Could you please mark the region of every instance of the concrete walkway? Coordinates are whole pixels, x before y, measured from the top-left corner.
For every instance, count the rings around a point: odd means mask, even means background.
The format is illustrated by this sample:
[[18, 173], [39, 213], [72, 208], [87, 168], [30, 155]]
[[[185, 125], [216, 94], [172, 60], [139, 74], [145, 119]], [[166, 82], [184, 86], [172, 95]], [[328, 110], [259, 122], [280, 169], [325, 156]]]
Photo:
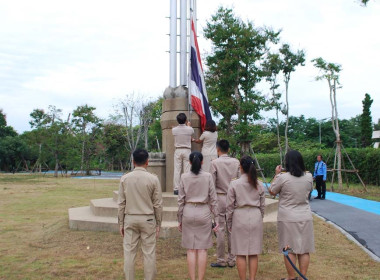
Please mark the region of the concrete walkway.
[[[380, 202], [376, 202], [341, 194], [327, 192], [326, 196], [326, 200], [312, 200], [311, 205], [312, 211], [342, 228], [361, 244], [375, 255], [380, 258]], [[312, 196], [316, 196], [315, 192]]]

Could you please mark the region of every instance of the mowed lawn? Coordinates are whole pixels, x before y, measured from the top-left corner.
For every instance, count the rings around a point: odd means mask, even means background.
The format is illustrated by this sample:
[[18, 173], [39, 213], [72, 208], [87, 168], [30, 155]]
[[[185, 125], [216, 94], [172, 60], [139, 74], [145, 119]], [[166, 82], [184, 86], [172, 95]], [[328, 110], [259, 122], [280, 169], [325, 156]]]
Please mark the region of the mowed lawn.
[[[31, 175], [13, 175], [1, 174], [0, 179], [0, 279], [123, 279], [122, 237], [115, 233], [71, 231], [68, 227], [68, 208], [89, 205], [89, 199], [109, 197], [118, 186], [118, 180], [83, 180], [67, 178], [56, 178]], [[380, 263], [375, 262], [353, 243], [345, 238], [338, 230], [316, 218], [314, 219], [317, 252], [312, 255], [308, 279], [380, 279]], [[179, 238], [159, 240], [157, 251], [158, 279], [187, 279], [186, 252], [181, 247]], [[266, 224], [264, 238], [265, 242], [264, 251], [259, 260], [259, 273], [257, 279], [279, 279], [286, 276], [282, 255], [277, 252], [276, 224]], [[238, 279], [236, 269], [215, 269], [207, 268], [206, 279]], [[139, 254], [137, 264], [137, 279], [143, 279], [142, 258]], [[215, 248], [209, 251], [209, 263], [215, 260]]]

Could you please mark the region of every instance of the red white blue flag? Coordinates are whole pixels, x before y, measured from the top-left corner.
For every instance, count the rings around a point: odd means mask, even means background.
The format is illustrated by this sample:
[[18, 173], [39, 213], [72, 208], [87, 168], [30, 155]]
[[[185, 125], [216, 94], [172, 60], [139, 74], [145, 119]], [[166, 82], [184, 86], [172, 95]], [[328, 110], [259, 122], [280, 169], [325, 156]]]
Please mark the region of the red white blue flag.
[[205, 83], [203, 70], [197, 39], [193, 18], [191, 17], [190, 43], [191, 44], [190, 53], [190, 64], [189, 91], [191, 104], [193, 108], [200, 117], [201, 122], [201, 126], [202, 132], [205, 127], [206, 121], [212, 119], [208, 101]]

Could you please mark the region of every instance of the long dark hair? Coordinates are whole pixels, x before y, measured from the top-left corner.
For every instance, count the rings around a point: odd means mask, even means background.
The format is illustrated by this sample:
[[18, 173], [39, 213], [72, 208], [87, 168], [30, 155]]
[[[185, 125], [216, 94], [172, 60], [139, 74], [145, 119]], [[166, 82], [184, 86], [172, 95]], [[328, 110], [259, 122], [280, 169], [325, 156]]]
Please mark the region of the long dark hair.
[[192, 172], [197, 175], [198, 175], [201, 169], [201, 164], [203, 160], [203, 155], [199, 152], [195, 152], [197, 151], [190, 153], [189, 159], [192, 165], [191, 166], [191, 172]]
[[248, 176], [249, 183], [256, 189], [257, 189], [257, 179], [258, 181], [256, 167], [253, 159], [249, 156], [243, 156], [240, 160], [240, 164], [243, 170]]
[[298, 177], [300, 177], [304, 175], [306, 170], [303, 158], [300, 152], [296, 150], [290, 150], [285, 156], [285, 165], [286, 171], [290, 173], [292, 175]]

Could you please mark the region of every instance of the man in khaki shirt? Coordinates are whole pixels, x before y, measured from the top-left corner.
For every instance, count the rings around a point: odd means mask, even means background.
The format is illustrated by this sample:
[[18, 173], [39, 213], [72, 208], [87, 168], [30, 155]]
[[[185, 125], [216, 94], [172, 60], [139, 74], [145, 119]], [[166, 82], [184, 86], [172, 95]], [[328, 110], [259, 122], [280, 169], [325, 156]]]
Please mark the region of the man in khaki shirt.
[[121, 178], [120, 183], [118, 201], [119, 206], [118, 215], [118, 221], [121, 235], [123, 236], [124, 258], [124, 270], [126, 280], [135, 280], [135, 260], [139, 242], [141, 242], [141, 247], [144, 258], [144, 276], [145, 280], [151, 280], [155, 279], [156, 273], [156, 258], [155, 254], [156, 242], [156, 238], [158, 238], [162, 219], [162, 196], [160, 183], [158, 177], [146, 171], [148, 164], [148, 152], [142, 149], [138, 149], [133, 152], [133, 158], [134, 170]]
[[182, 168], [185, 174], [190, 171], [190, 167], [189, 158], [191, 151], [191, 144], [192, 136], [194, 133], [194, 129], [190, 125], [188, 121], [186, 125], [187, 117], [184, 113], [177, 114], [177, 120], [179, 125], [173, 128], [172, 131], [174, 138], [175, 151], [174, 156], [174, 173], [173, 180], [174, 194], [178, 196], [178, 190], [180, 183], [180, 179]]
[[[211, 167], [210, 171], [213, 177], [216, 189], [218, 200], [218, 208], [219, 214], [218, 218], [219, 230], [217, 234], [217, 262], [211, 264], [211, 267], [227, 267], [225, 266], [234, 267], [236, 260], [235, 256], [231, 254], [231, 236], [228, 230], [226, 230], [226, 216], [227, 198], [227, 194], [230, 183], [232, 180], [240, 177], [240, 162], [236, 159], [228, 156], [229, 148], [229, 142], [226, 140], [221, 140], [217, 142], [217, 148], [218, 158], [211, 161]], [[225, 232], [227, 232], [228, 248], [228, 257], [226, 261], [225, 257]]]

